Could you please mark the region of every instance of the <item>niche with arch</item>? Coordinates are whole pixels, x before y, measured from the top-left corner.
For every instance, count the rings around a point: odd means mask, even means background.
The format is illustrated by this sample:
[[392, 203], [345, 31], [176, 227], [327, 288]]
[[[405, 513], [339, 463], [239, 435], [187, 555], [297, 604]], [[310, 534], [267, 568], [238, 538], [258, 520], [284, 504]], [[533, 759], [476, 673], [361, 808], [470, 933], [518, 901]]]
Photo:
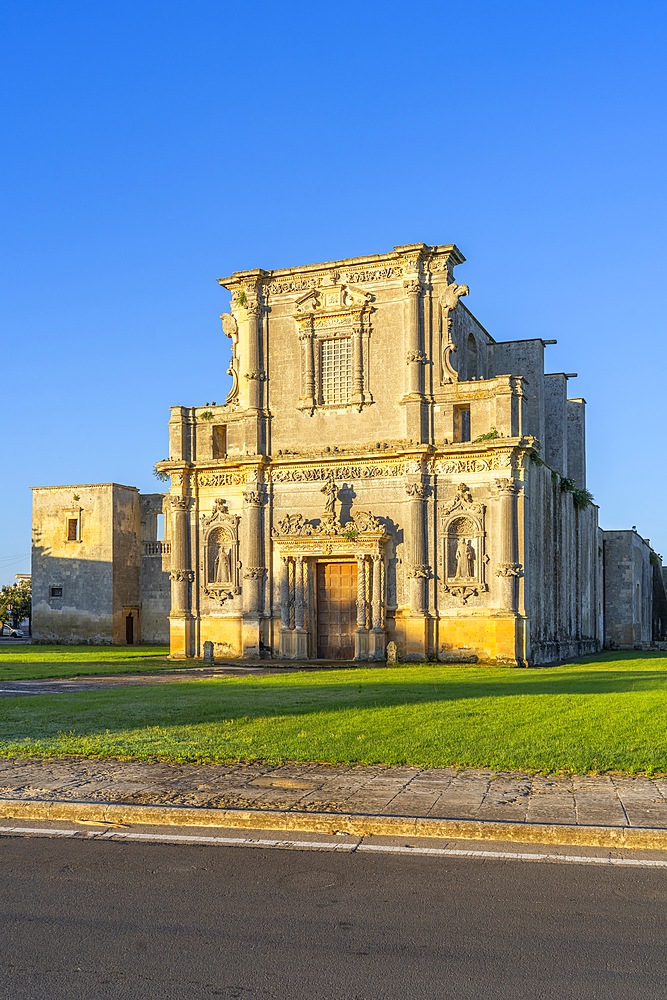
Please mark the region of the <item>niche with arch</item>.
[[441, 517], [443, 544], [442, 561], [442, 572], [443, 590], [465, 603], [470, 598], [488, 590], [485, 578], [486, 555], [485, 550], [485, 506], [474, 501], [468, 487], [461, 483], [455, 498], [443, 510]]
[[202, 572], [204, 593], [210, 598], [223, 602], [240, 593], [239, 576], [239, 557], [238, 516], [229, 514], [226, 501], [216, 499], [213, 512], [209, 515], [202, 516]]

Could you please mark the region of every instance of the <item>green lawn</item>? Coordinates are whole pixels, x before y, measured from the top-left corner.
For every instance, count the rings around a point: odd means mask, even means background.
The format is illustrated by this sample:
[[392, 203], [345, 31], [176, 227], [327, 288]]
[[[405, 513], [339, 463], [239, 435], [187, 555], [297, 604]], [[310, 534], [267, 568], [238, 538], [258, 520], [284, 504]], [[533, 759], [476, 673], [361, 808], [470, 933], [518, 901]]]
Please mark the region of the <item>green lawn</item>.
[[17, 644], [4, 646], [0, 644], [0, 681], [78, 676], [153, 671], [167, 668], [172, 669], [179, 665], [167, 659], [169, 649], [165, 646], [114, 646]]
[[182, 682], [176, 684], [108, 690], [57, 696], [33, 696], [0, 701], [0, 756], [69, 755], [198, 762], [255, 761], [321, 761], [349, 763], [479, 767], [507, 770], [586, 773], [610, 770], [650, 774], [667, 773], [667, 656], [644, 654], [598, 656], [566, 666], [541, 671], [469, 666], [405, 666], [389, 669], [355, 669]]

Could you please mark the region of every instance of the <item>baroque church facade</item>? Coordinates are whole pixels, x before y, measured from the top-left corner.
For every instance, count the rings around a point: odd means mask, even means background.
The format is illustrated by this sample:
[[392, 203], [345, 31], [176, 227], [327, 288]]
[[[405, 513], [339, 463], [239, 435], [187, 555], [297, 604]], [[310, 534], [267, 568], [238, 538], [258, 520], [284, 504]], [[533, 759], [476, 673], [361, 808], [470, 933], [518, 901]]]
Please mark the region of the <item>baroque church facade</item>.
[[400, 245], [389, 253], [294, 268], [236, 272], [219, 283], [231, 293], [231, 310], [221, 318], [231, 349], [232, 386], [224, 404], [171, 408], [168, 458], [156, 467], [172, 483], [164, 503], [167, 521], [163, 558], [170, 585], [169, 633], [172, 657], [200, 657], [210, 642], [216, 658], [266, 658], [383, 661], [392, 642], [401, 660], [453, 660], [521, 665], [544, 664], [600, 650], [603, 637], [602, 538], [585, 478], [585, 400], [568, 398], [568, 373], [544, 373], [549, 342], [536, 338], [498, 343], [464, 305], [468, 290], [454, 275], [464, 258], [456, 246]]

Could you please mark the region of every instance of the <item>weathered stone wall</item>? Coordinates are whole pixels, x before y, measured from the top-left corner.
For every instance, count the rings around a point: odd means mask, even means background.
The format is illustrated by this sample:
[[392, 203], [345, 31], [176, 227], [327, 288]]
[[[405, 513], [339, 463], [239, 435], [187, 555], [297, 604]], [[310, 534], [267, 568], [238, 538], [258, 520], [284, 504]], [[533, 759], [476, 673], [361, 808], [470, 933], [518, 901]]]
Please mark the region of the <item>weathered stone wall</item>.
[[632, 648], [651, 641], [653, 628], [653, 569], [651, 563], [651, 549], [647, 542], [633, 530], [605, 530], [603, 534], [605, 581], [604, 604], [604, 643], [607, 648]]
[[[141, 514], [141, 567], [140, 580], [141, 602], [141, 642], [148, 644], [168, 644], [169, 640], [170, 580], [169, 582], [170, 554], [169, 522], [164, 512], [164, 494], [140, 494]], [[164, 521], [163, 537], [158, 538], [158, 516]]]
[[[114, 637], [113, 578], [113, 513], [114, 491], [113, 484], [37, 488], [33, 489], [33, 539], [32, 562], [33, 597], [33, 642], [97, 643], [111, 643]], [[68, 538], [68, 521], [78, 521], [77, 538]]]
[[602, 645], [598, 610], [602, 585], [598, 552], [597, 508], [593, 503], [578, 511], [572, 493], [561, 490], [561, 477], [547, 467], [531, 461], [527, 466], [524, 533], [526, 550], [523, 586], [526, 614], [530, 624], [531, 660], [536, 663], [550, 663], [596, 651]]
[[[33, 640], [38, 642], [87, 643], [125, 643], [128, 639], [128, 616], [132, 618], [131, 634], [132, 642], [168, 642], [169, 583], [162, 557], [162, 542], [157, 560], [154, 555], [155, 545], [141, 539], [147, 529], [155, 539], [155, 515], [162, 502], [162, 494], [145, 497], [144, 509], [148, 514], [148, 527], [142, 525], [142, 500], [135, 488], [112, 484], [36, 488], [33, 492]], [[75, 522], [74, 537], [68, 538], [68, 522]]]

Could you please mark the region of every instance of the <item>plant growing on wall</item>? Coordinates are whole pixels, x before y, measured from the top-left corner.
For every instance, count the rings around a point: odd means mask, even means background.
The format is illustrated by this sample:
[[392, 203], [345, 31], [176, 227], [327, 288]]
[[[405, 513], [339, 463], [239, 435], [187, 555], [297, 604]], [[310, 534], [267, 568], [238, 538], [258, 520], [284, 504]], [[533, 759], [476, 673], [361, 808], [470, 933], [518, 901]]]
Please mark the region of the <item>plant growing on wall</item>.
[[480, 435], [474, 439], [473, 443], [478, 443], [499, 438], [501, 435], [495, 427], [492, 427], [489, 431], [485, 433]]
[[153, 469], [153, 474], [155, 478], [162, 482], [166, 482], [170, 479], [170, 475], [166, 472], [158, 468], [158, 464], [157, 462]]
[[567, 477], [563, 477], [560, 484], [562, 492], [566, 492], [571, 494], [573, 498], [573, 503], [576, 510], [585, 510], [594, 500], [593, 494], [585, 488], [581, 488], [577, 487], [576, 482], [571, 478]]
[[214, 413], [210, 410], [204, 410], [200, 415], [200, 419], [211, 422], [214, 418]]

